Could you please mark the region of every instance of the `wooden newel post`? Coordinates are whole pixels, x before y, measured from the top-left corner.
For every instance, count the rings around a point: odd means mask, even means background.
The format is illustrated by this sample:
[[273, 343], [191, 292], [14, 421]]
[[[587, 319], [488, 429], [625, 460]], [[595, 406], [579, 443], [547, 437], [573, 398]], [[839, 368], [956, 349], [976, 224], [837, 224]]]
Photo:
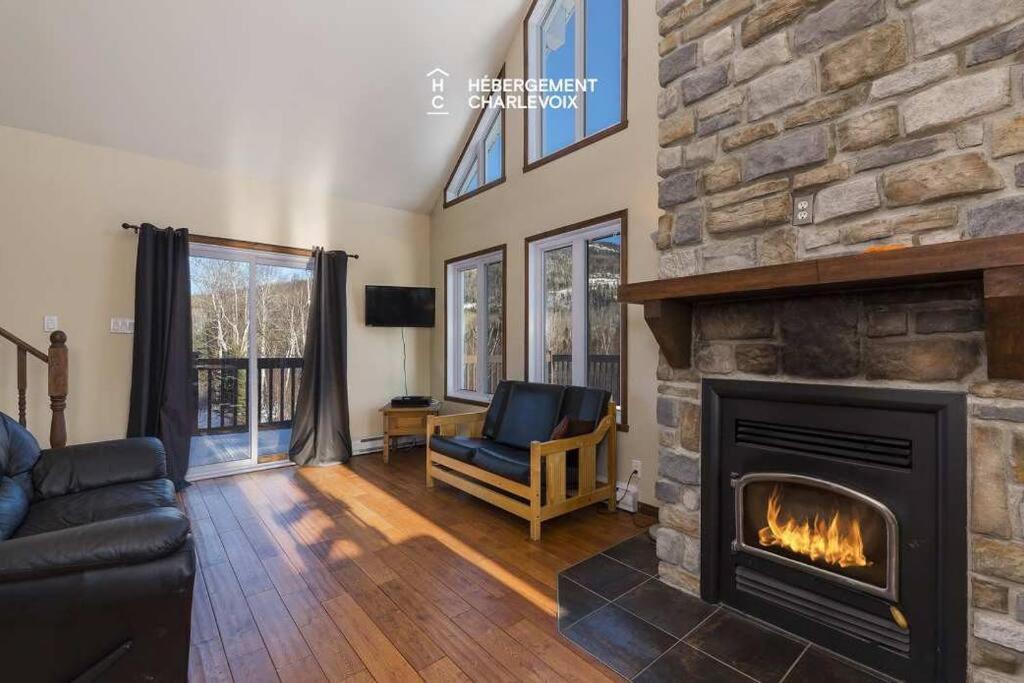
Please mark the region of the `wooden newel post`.
[[19, 422], [24, 428], [27, 424], [26, 413], [27, 369], [27, 350], [18, 346], [17, 353], [17, 381]]
[[50, 344], [48, 356], [48, 391], [50, 398], [51, 415], [50, 444], [51, 448], [61, 448], [66, 446], [67, 438], [65, 415], [66, 398], [68, 391], [68, 354], [66, 344], [67, 336], [63, 331], [57, 330], [50, 335]]

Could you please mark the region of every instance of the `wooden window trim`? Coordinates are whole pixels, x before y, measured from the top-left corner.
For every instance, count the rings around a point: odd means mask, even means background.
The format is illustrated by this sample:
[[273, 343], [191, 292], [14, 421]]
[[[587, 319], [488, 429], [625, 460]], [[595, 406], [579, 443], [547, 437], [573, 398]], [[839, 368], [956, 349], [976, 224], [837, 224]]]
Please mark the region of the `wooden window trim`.
[[[526, 173], [613, 135], [628, 128], [628, 9], [628, 0], [622, 0], [622, 35], [620, 113], [620, 122], [608, 128], [585, 137], [557, 151], [530, 162], [530, 111], [524, 111], [523, 122], [524, 127], [523, 144], [523, 172]], [[530, 55], [529, 42], [529, 25], [530, 19], [539, 0], [532, 0], [523, 22], [523, 77], [527, 79]]]
[[[498, 179], [482, 185], [474, 190], [448, 201], [448, 190], [470, 146], [484, 117], [488, 110], [485, 108], [480, 111], [460, 154], [454, 165], [442, 190], [443, 209], [449, 208], [474, 197], [505, 182], [507, 178], [507, 161], [506, 108], [500, 110], [502, 158], [501, 174]], [[496, 78], [501, 79], [505, 78], [505, 65], [503, 65]]]
[[202, 244], [270, 253], [285, 254], [299, 256], [312, 257], [312, 250], [308, 249], [258, 242], [237, 239], [216, 237], [194, 234], [189, 234], [189, 240], [191, 244]]
[[449, 286], [448, 270], [450, 265], [474, 258], [496, 253], [500, 253], [502, 266], [502, 379], [508, 379], [508, 364], [507, 359], [508, 337], [507, 315], [508, 303], [508, 276], [507, 243], [446, 259], [443, 266], [444, 272], [444, 366], [443, 370], [444, 394], [444, 400], [472, 405], [489, 406], [488, 402], [463, 398], [449, 394], [449, 332], [448, 290]]
[[[620, 221], [621, 246], [620, 285], [626, 285], [628, 281], [628, 210], [624, 209], [618, 211], [567, 225], [527, 237], [524, 242], [524, 305], [525, 309], [524, 342], [524, 378], [530, 380], [530, 349], [529, 326], [531, 322], [530, 259], [532, 243], [555, 236], [584, 229], [615, 220]], [[619, 407], [621, 412], [621, 423], [618, 427], [619, 432], [629, 432], [628, 417], [628, 308], [626, 302], [620, 302], [620, 371], [619, 375], [621, 402]]]

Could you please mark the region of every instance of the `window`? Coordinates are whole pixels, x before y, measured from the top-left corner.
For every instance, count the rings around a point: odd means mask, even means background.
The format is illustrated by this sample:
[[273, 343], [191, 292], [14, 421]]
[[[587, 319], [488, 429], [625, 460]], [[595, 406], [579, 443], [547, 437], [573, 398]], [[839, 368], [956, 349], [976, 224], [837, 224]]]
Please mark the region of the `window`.
[[580, 93], [576, 108], [547, 107], [528, 110], [525, 118], [527, 156], [526, 171], [624, 128], [626, 124], [626, 85], [625, 64], [627, 25], [625, 0], [536, 0], [524, 24], [526, 73], [530, 79], [572, 80], [595, 79], [594, 89]]
[[446, 399], [486, 403], [506, 374], [505, 343], [505, 306], [506, 282], [504, 266], [506, 250], [505, 245], [446, 261]]
[[[444, 205], [446, 207], [468, 198], [505, 181], [504, 148], [504, 138], [505, 116], [503, 109], [492, 107], [482, 111], [476, 123], [466, 146], [462, 152], [445, 188]], [[497, 77], [504, 78], [504, 68]]]
[[626, 211], [624, 211], [527, 238], [527, 279], [528, 287], [527, 310], [528, 335], [527, 344], [527, 374], [531, 381], [578, 385], [609, 390], [619, 409], [619, 422], [625, 425], [626, 419], [624, 380], [626, 337], [624, 325], [624, 306], [617, 301], [618, 286], [625, 281]]

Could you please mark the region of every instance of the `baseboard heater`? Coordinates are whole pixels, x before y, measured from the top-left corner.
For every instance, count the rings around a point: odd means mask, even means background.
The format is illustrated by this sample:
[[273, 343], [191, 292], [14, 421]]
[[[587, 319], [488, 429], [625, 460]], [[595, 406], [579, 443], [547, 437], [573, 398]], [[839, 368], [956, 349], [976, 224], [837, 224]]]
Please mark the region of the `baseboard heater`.
[[[382, 451], [383, 435], [374, 435], [359, 439], [358, 444], [353, 449], [353, 455], [363, 455]], [[401, 449], [425, 444], [425, 437], [419, 436], [401, 436], [399, 437], [393, 437], [393, 449]]]

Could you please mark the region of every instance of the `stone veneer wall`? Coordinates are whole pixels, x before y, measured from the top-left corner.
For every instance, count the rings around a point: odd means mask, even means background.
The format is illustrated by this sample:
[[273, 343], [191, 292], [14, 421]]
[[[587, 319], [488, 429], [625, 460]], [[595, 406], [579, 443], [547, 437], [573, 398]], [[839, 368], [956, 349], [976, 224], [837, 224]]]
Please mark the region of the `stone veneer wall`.
[[[855, 253], [879, 245], [921, 245], [1024, 231], [1024, 63], [1024, 0], [656, 0], [661, 27], [659, 205], [665, 212], [654, 235], [662, 278]], [[968, 391], [970, 411], [971, 660], [974, 680], [1024, 680], [1024, 383], [987, 381], [983, 341], [984, 316], [977, 283], [966, 283], [869, 293], [702, 306], [696, 310], [693, 369], [673, 369], [662, 360], [658, 374], [660, 445], [657, 495], [662, 504], [657, 535], [662, 578], [694, 593], [699, 585], [699, 521], [700, 381], [703, 376], [804, 381]], [[813, 222], [794, 227], [793, 206], [796, 197], [812, 202]]]

